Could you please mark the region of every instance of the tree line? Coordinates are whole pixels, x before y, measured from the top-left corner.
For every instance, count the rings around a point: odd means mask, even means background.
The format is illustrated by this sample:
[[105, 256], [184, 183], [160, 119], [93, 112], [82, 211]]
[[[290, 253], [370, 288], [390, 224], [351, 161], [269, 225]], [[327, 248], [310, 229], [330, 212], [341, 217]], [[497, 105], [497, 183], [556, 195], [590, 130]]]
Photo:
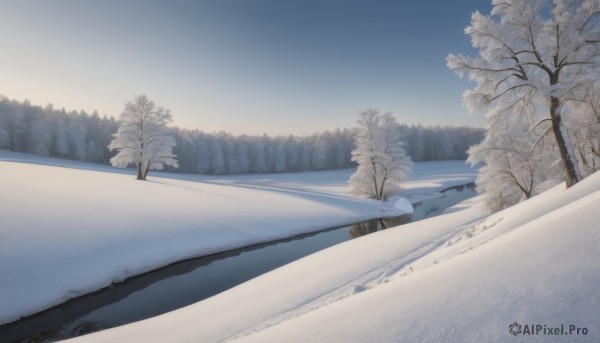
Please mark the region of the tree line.
[[[209, 133], [194, 129], [171, 127], [170, 131], [176, 142], [173, 152], [177, 157], [179, 168], [168, 167], [167, 170], [176, 172], [221, 175], [230, 174], [288, 172], [355, 168], [356, 164], [352, 159], [357, 129], [338, 129], [302, 136], [234, 135], [225, 132]], [[118, 152], [109, 150], [109, 145], [121, 124], [112, 116], [101, 116], [95, 111], [91, 114], [81, 111], [67, 111], [63, 109], [55, 109], [51, 104], [44, 107], [32, 105], [28, 100], [21, 102], [0, 96], [0, 147], [8, 150], [96, 163], [107, 164]], [[404, 148], [414, 162], [457, 159], [466, 160], [468, 147], [483, 140], [484, 129], [468, 127], [408, 125], [399, 125], [400, 136], [405, 142]]]

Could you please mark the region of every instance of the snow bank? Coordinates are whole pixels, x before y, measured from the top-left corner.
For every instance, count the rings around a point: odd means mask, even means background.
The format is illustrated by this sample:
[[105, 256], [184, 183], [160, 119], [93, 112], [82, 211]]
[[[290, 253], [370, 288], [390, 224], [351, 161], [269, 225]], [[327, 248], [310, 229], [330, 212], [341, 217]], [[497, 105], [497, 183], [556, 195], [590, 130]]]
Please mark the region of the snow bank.
[[305, 315], [247, 337], [244, 341], [260, 342], [275, 341], [297, 342], [322, 341], [362, 342], [367, 341], [430, 341], [460, 342], [507, 341], [513, 339], [508, 326], [515, 322], [521, 325], [543, 325], [554, 328], [563, 326], [565, 336], [570, 325], [586, 329], [587, 335], [563, 337], [537, 336], [537, 339], [561, 341], [597, 341], [600, 337], [600, 265], [600, 231], [596, 224], [600, 218], [596, 210], [600, 197], [599, 191], [553, 211], [492, 240], [466, 242], [450, 254], [437, 251], [413, 266], [409, 275], [395, 274], [391, 282], [364, 293], [316, 310]]
[[[404, 209], [375, 201], [357, 199], [350, 196], [346, 182], [351, 171], [216, 177], [151, 173], [148, 182], [135, 181], [132, 171], [118, 170], [103, 166], [0, 151], [0, 186], [2, 219], [0, 225], [0, 323], [9, 322], [127, 278], [180, 260], [372, 218], [404, 214]], [[475, 172], [462, 163], [463, 174], [472, 174], [464, 179], [468, 182], [475, 178]], [[444, 163], [439, 163], [436, 168], [444, 168]], [[447, 162], [454, 166], [461, 162]]]
[[394, 196], [389, 199], [388, 200], [388, 204], [392, 207], [408, 214], [409, 213], [413, 213], [414, 209], [411, 203], [403, 197], [399, 196]]
[[457, 342], [507, 341], [515, 339], [509, 331], [509, 325], [516, 323], [523, 333], [525, 325], [544, 325], [569, 329], [571, 325], [586, 329], [587, 335], [525, 337], [526, 340], [563, 341], [598, 341], [600, 337], [600, 237], [598, 204], [600, 200], [600, 172], [566, 191], [562, 184], [533, 199], [488, 217], [476, 206], [426, 220], [383, 231], [335, 246], [297, 261], [191, 306], [144, 321], [78, 338], [78, 342], [144, 341], [200, 341], [211, 342], [235, 339], [254, 342], [346, 342], [431, 341]]

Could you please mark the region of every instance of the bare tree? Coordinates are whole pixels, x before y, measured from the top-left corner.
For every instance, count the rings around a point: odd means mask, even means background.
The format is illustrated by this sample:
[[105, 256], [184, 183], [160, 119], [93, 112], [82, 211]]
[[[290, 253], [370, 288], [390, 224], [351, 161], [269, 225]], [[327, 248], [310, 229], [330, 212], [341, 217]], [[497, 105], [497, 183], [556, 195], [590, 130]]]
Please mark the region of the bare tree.
[[461, 76], [466, 75], [477, 83], [475, 89], [465, 92], [464, 103], [472, 112], [487, 111], [490, 118], [509, 115], [521, 115], [532, 116], [542, 112], [545, 116], [541, 121], [552, 123], [546, 133], [553, 133], [561, 157], [567, 188], [581, 180], [581, 176], [572, 144], [563, 119], [565, 105], [571, 101], [577, 100], [593, 80], [598, 78], [598, 64], [600, 57], [600, 2], [596, 0], [494, 0], [493, 17], [485, 16], [478, 12], [473, 13], [471, 23], [464, 31], [472, 37], [473, 46], [479, 49], [479, 59], [450, 54], [447, 65]]
[[118, 150], [118, 154], [111, 159], [112, 165], [116, 167], [126, 167], [130, 164], [135, 164], [137, 168], [137, 180], [145, 180], [149, 169], [161, 169], [165, 166], [179, 166], [171, 149], [176, 143], [166, 124], [172, 121], [172, 116], [169, 110], [157, 106], [143, 94], [135, 98], [133, 102], [126, 103], [125, 108], [119, 119], [121, 125], [109, 146], [110, 150]]

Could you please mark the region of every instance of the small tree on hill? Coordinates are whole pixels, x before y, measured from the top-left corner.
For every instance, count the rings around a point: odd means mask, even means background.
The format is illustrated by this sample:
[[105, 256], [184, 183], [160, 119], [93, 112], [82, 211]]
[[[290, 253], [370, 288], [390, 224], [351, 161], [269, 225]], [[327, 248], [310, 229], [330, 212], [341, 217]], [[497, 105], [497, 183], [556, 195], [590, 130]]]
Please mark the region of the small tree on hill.
[[112, 166], [123, 168], [134, 163], [137, 167], [137, 180], [145, 180], [149, 169], [161, 169], [165, 166], [179, 166], [171, 149], [176, 145], [175, 140], [166, 125], [173, 120], [170, 111], [156, 105], [144, 95], [135, 98], [133, 102], [126, 103], [125, 108], [119, 118], [121, 125], [108, 147], [111, 151], [116, 149], [119, 153], [111, 159]]
[[368, 109], [359, 113], [359, 117], [357, 121], [359, 125], [358, 132], [355, 138], [357, 147], [352, 151], [352, 160], [358, 163], [357, 171], [349, 178], [350, 188], [354, 194], [381, 200], [385, 200], [400, 190], [400, 183], [406, 179], [412, 166], [412, 161], [403, 148], [404, 143], [400, 140], [399, 127], [391, 113], [380, 114], [378, 109]]

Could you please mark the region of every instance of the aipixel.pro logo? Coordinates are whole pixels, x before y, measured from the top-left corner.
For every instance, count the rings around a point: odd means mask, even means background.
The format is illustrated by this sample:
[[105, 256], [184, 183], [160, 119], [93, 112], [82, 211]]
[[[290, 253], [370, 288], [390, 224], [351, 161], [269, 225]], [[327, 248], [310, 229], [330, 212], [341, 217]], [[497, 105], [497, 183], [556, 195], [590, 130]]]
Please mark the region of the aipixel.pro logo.
[[516, 322], [509, 325], [509, 333], [515, 336], [520, 335], [541, 335], [548, 336], [552, 335], [556, 336], [563, 335], [587, 335], [589, 330], [585, 327], [579, 327], [572, 324], [568, 325], [562, 324], [554, 326], [550, 325], [540, 324], [524, 324], [522, 325]]

